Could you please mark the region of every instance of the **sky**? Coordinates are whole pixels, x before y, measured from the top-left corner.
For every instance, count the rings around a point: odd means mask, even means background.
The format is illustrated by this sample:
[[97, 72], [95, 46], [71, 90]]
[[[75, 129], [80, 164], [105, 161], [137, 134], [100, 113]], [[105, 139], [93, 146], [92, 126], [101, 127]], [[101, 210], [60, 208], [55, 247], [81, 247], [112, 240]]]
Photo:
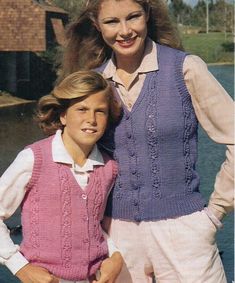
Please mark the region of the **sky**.
[[187, 4], [189, 4], [193, 6], [197, 3], [197, 0], [185, 0], [183, 1]]

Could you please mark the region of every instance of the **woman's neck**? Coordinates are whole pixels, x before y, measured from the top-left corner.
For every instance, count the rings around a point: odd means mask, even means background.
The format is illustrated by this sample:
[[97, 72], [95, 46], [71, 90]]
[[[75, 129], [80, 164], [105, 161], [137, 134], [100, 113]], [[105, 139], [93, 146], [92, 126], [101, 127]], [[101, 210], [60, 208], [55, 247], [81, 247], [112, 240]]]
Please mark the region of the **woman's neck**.
[[142, 56], [141, 58], [136, 58], [137, 56], [130, 58], [124, 57], [120, 57], [120, 56], [116, 59], [117, 65], [117, 69], [120, 69], [126, 72], [126, 73], [133, 74], [138, 68], [139, 67], [142, 60]]
[[119, 54], [115, 54], [117, 69], [120, 69], [129, 74], [133, 74], [139, 67], [142, 61], [144, 52], [144, 47], [141, 51], [140, 49], [138, 53], [131, 56], [123, 56]]

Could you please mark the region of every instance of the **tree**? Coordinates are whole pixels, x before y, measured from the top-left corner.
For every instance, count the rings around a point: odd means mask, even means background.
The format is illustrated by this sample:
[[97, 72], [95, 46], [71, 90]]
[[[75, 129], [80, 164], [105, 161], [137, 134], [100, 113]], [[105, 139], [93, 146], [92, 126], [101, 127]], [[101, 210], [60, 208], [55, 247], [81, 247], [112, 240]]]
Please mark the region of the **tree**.
[[224, 0], [217, 0], [217, 1], [213, 6], [211, 10], [210, 21], [212, 30], [217, 31], [225, 32], [227, 31], [232, 32], [233, 30], [233, 5], [228, 3]]
[[198, 26], [201, 27], [206, 28], [206, 4], [204, 0], [199, 0], [196, 6], [194, 7], [192, 15], [192, 23], [194, 26]]
[[81, 7], [84, 3], [85, 1], [89, 1], [87, 0], [55, 0], [51, 0], [52, 3], [61, 8], [62, 8], [69, 13], [69, 17], [72, 19], [77, 16], [81, 9]]
[[171, 0], [169, 6], [169, 8], [171, 15], [175, 22], [176, 22], [179, 24], [183, 24], [190, 25], [191, 23], [191, 16], [192, 10], [191, 6], [188, 5], [183, 2], [183, 0]]

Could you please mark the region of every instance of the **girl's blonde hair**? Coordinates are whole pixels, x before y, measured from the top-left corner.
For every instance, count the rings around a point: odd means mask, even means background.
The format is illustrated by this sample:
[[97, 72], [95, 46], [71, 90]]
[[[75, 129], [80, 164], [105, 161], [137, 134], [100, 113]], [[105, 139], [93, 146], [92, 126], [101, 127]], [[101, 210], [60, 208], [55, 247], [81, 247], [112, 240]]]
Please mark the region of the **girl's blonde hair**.
[[58, 129], [63, 129], [63, 125], [60, 121], [60, 117], [62, 113], [66, 111], [71, 104], [74, 99], [78, 100], [82, 100], [90, 95], [95, 94], [99, 92], [103, 92], [107, 99], [109, 104], [109, 122], [117, 120], [120, 114], [120, 106], [115, 97], [111, 85], [99, 74], [93, 71], [78, 71], [69, 75], [59, 84], [55, 87], [51, 94], [42, 97], [38, 102], [36, 114], [35, 118], [38, 123], [40, 128], [44, 131], [45, 134], [50, 135], [54, 134]]
[[[59, 76], [63, 78], [65, 76], [70, 73], [80, 69], [93, 69], [99, 66], [111, 57], [112, 50], [104, 41], [100, 32], [98, 32], [94, 24], [94, 19], [97, 19], [100, 5], [103, 0], [88, 0], [77, 19], [68, 26], [67, 33], [67, 44], [64, 51]], [[155, 42], [178, 49], [183, 49], [182, 46], [181, 41], [176, 28], [172, 23], [169, 16], [166, 1], [162, 0], [132, 0], [134, 1], [143, 7], [144, 11], [149, 14], [149, 19], [147, 23], [148, 35]], [[115, 0], [119, 2], [123, 0]]]

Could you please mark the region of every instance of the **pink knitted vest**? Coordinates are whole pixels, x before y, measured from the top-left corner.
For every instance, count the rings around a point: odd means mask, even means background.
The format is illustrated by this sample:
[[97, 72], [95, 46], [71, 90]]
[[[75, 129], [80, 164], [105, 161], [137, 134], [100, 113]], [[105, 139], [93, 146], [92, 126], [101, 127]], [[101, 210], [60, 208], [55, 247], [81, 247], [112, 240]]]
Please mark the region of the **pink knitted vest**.
[[52, 157], [51, 141], [53, 136], [28, 146], [33, 150], [35, 159], [32, 177], [27, 187], [27, 192], [22, 205], [22, 215], [23, 239], [20, 250], [25, 257], [32, 263], [45, 268], [58, 277], [69, 280], [83, 280], [94, 274], [100, 266], [101, 262], [107, 255], [107, 244], [105, 240], [101, 229], [100, 222], [102, 220], [107, 199], [107, 194], [117, 174], [117, 167], [115, 162], [104, 155], [105, 166], [99, 166], [90, 174], [89, 183], [84, 191], [77, 183], [68, 166], [53, 162]]

